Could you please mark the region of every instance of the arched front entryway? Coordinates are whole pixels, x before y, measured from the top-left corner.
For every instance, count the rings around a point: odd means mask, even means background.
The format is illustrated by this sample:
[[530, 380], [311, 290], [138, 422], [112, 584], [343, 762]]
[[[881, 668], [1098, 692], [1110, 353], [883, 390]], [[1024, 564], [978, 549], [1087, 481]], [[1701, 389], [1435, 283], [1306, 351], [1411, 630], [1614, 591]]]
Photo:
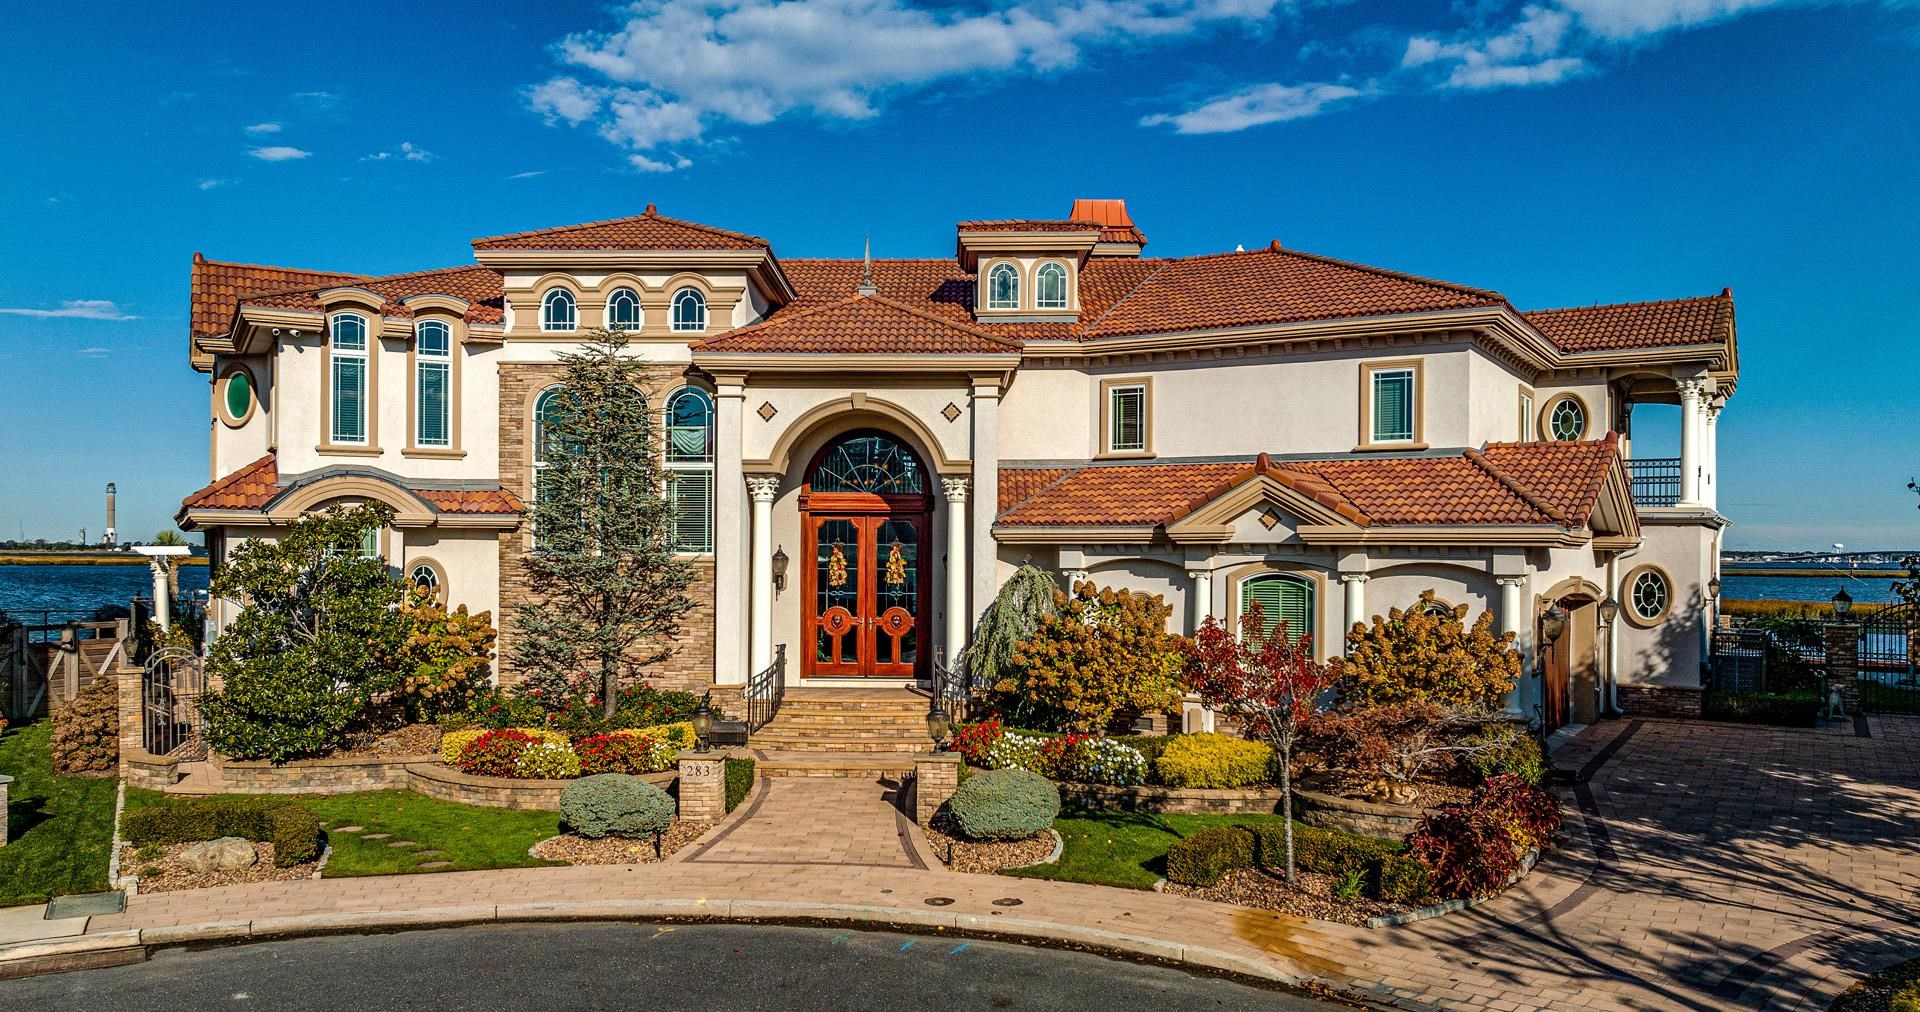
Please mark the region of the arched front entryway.
[[822, 447], [809, 464], [799, 500], [803, 544], [802, 603], [802, 657], [802, 677], [926, 678], [932, 613], [930, 556], [932, 500], [929, 471], [907, 444], [879, 430], [861, 429], [843, 434]]
[[1603, 594], [1586, 581], [1575, 581], [1573, 586], [1558, 585], [1548, 598], [1563, 623], [1559, 637], [1548, 636], [1545, 613], [1542, 617], [1541, 644], [1543, 676], [1542, 719], [1548, 732], [1570, 723], [1591, 724], [1600, 714], [1599, 686], [1601, 638], [1599, 603]]

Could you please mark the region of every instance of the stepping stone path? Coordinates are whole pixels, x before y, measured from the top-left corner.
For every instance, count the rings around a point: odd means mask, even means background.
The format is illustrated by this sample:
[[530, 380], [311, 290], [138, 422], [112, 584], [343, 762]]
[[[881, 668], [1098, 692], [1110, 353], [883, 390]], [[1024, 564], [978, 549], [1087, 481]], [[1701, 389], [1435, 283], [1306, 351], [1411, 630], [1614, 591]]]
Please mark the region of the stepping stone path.
[[357, 825], [343, 826], [333, 831], [345, 833], [359, 833], [363, 831], [364, 827]]
[[416, 842], [408, 840], [397, 840], [388, 843], [385, 845], [391, 848], [413, 847], [418, 845]]
[[444, 851], [436, 849], [418, 850], [417, 855], [423, 857], [436, 857], [444, 855]]

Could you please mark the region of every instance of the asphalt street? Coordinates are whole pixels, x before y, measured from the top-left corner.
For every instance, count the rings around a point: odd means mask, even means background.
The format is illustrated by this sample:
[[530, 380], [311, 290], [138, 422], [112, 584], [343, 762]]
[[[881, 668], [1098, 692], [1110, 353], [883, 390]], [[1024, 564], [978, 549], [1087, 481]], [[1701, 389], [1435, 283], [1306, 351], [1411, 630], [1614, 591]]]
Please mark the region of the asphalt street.
[[1130, 1009], [1318, 1010], [1334, 1007], [1303, 997], [1164, 967], [1112, 960], [1092, 954], [988, 941], [842, 929], [780, 926], [559, 923], [482, 926], [391, 934], [318, 937], [199, 950], [167, 949], [142, 964], [0, 982], [0, 1008], [118, 1010], [247, 1008], [337, 1010], [428, 1009], [436, 1010], [583, 1008], [667, 1010], [1014, 1009], [1102, 1012]]

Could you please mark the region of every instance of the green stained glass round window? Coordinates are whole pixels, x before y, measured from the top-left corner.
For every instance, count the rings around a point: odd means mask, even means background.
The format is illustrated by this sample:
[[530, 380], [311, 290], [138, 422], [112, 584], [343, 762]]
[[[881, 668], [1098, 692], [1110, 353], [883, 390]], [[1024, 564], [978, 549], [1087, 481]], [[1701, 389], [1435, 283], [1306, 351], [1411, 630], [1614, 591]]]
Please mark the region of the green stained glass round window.
[[1549, 431], [1555, 440], [1578, 440], [1584, 436], [1586, 428], [1585, 412], [1579, 402], [1569, 397], [1561, 399], [1555, 403], [1549, 414]]
[[237, 370], [228, 376], [225, 387], [225, 409], [230, 418], [236, 421], [243, 419], [249, 414], [252, 402], [252, 386], [249, 374], [243, 370]]

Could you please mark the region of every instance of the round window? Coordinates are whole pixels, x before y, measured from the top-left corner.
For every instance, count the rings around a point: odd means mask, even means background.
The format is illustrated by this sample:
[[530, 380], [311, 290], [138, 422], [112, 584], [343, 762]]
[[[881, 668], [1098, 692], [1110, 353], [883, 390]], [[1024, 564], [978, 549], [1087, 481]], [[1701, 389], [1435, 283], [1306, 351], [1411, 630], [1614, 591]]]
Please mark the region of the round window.
[[229, 419], [239, 422], [247, 418], [251, 410], [253, 393], [250, 375], [243, 369], [237, 369], [226, 378], [224, 392], [224, 406]]
[[1579, 440], [1586, 432], [1586, 420], [1584, 408], [1578, 401], [1569, 396], [1556, 401], [1549, 414], [1548, 421], [1548, 431], [1555, 440]]
[[1671, 600], [1671, 593], [1665, 576], [1656, 570], [1644, 569], [1635, 574], [1629, 586], [1629, 604], [1635, 617], [1644, 622], [1656, 622], [1666, 614]]
[[442, 600], [442, 583], [440, 574], [436, 566], [428, 562], [419, 562], [414, 565], [409, 573], [409, 581], [416, 590], [431, 596], [434, 601]]

